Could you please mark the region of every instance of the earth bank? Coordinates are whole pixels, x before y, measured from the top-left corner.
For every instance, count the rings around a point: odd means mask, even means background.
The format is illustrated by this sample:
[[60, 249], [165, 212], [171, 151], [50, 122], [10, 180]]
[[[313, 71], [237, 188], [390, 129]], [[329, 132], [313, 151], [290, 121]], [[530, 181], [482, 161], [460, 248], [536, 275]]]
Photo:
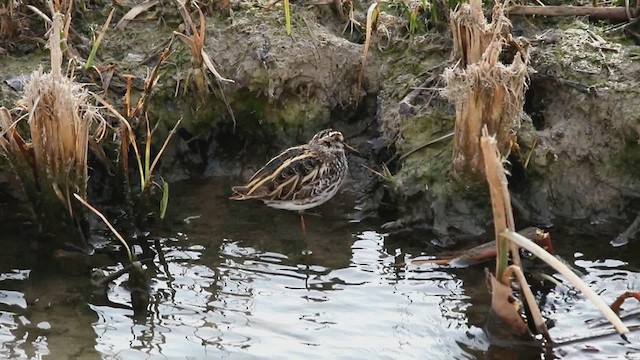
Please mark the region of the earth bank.
[[[433, 240], [442, 246], [466, 236], [480, 236], [491, 230], [489, 196], [485, 184], [469, 184], [458, 181], [451, 173], [451, 139], [428, 143], [452, 131], [454, 120], [453, 107], [440, 96], [441, 73], [448, 64], [450, 43], [444, 23], [426, 23], [423, 32], [409, 32], [409, 19], [390, 5], [380, 13], [360, 89], [357, 85], [365, 39], [361, 31], [350, 32], [331, 5], [292, 4], [292, 36], [286, 35], [281, 4], [266, 9], [267, 1], [233, 1], [230, 16], [215, 13], [208, 16], [205, 47], [220, 73], [234, 83], [218, 83], [210, 76], [212, 94], [205, 97], [195, 92], [190, 76], [192, 70], [190, 49], [176, 41], [168, 64], [164, 66], [149, 107], [150, 117], [161, 120], [160, 132], [165, 134], [180, 116], [184, 125], [163, 161], [163, 172], [172, 180], [200, 175], [235, 174], [244, 178], [284, 147], [307, 141], [318, 129], [330, 126], [341, 129], [364, 156], [351, 158], [352, 180], [345, 190], [357, 195], [362, 218], [379, 215], [389, 222], [384, 227], [396, 234], [413, 234], [421, 241]], [[631, 216], [639, 190], [637, 166], [640, 125], [639, 47], [618, 38], [606, 37], [599, 26], [573, 19], [554, 24], [554, 28], [535, 27], [515, 16], [516, 32], [527, 37], [532, 45], [531, 81], [515, 147], [509, 158], [511, 169], [510, 184], [521, 226], [575, 221], [577, 226], [616, 232]], [[152, 54], [162, 48], [181, 21], [169, 3], [153, 9], [123, 29], [109, 29], [98, 52], [98, 65], [115, 65], [115, 75], [135, 74], [134, 87], [140, 90], [148, 68], [154, 65]], [[0, 57], [2, 105], [10, 108], [20, 89], [19, 79], [47, 60], [47, 51], [36, 47], [11, 49]], [[124, 79], [114, 76], [108, 91], [113, 101], [120, 101], [124, 91]], [[367, 3], [357, 3], [353, 18], [364, 24]], [[392, 176], [379, 177], [362, 165], [384, 174], [383, 162], [389, 167]], [[95, 23], [101, 24], [109, 11], [93, 13]], [[100, 84], [100, 78], [89, 73], [84, 80]], [[79, 52], [87, 51], [86, 44], [77, 46]], [[116, 13], [116, 20], [126, 12], [123, 8]], [[75, 41], [82, 44], [84, 39], [80, 33]]]

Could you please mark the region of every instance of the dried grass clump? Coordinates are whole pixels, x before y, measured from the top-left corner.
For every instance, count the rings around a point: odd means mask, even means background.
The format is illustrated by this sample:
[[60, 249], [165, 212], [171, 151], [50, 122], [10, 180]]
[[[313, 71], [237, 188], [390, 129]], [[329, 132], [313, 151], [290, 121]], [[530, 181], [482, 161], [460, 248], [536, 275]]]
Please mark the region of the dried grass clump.
[[454, 66], [447, 68], [443, 75], [447, 86], [441, 93], [455, 105], [456, 113], [453, 160], [453, 167], [457, 174], [484, 176], [484, 166], [479, 144], [482, 126], [486, 124], [490, 134], [496, 134], [499, 152], [503, 156], [508, 153], [512, 144], [515, 140], [515, 131], [519, 128], [529, 70], [529, 51], [527, 42], [511, 37], [511, 22], [504, 16], [505, 4], [495, 4], [493, 11], [493, 21], [488, 24], [483, 14], [481, 0], [473, 0], [468, 4], [464, 4], [449, 17], [454, 43], [452, 55], [456, 61]]
[[51, 72], [45, 73], [40, 69], [34, 72], [26, 85], [23, 98], [18, 101], [18, 107], [25, 112], [28, 119], [28, 133], [23, 137], [6, 109], [1, 110], [0, 123], [4, 136], [0, 137], [0, 145], [21, 178], [28, 196], [45, 231], [54, 234], [58, 238], [65, 234], [69, 235], [71, 224], [76, 231], [64, 240], [84, 249], [85, 211], [73, 197], [74, 192], [85, 198], [88, 178], [87, 152], [91, 128], [97, 125], [98, 134], [104, 133], [105, 122], [94, 106], [89, 103], [89, 92], [81, 85], [62, 74], [61, 30], [63, 26], [62, 14], [58, 13], [54, 17], [49, 43], [51, 54]]
[[16, 9], [16, 4], [11, 0], [6, 3], [0, 5], [0, 53], [7, 51], [1, 46], [5, 47], [18, 38], [23, 29], [27, 27], [24, 20], [24, 16], [20, 14]]

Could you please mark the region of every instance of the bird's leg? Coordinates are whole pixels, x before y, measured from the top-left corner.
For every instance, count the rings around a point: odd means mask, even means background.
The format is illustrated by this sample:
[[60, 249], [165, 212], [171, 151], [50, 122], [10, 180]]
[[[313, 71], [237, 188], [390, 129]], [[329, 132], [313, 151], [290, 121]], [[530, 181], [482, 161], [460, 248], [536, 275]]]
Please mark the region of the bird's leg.
[[301, 223], [301, 228], [304, 236], [305, 235], [306, 237], [306, 228], [304, 218], [304, 214], [302, 210], [299, 211], [299, 212]]
[[302, 253], [303, 255], [307, 255], [307, 256], [312, 254], [312, 252], [309, 247], [307, 241], [306, 232], [306, 228], [304, 218], [304, 214], [303, 210], [300, 210], [299, 212], [301, 223], [303, 238], [305, 244], [305, 248]]

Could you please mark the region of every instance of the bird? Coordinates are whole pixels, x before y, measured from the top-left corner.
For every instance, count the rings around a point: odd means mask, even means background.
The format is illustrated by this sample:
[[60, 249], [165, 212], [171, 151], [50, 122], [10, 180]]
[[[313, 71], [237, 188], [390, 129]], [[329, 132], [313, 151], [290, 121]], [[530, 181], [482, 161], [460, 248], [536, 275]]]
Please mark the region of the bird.
[[315, 134], [307, 144], [291, 147], [285, 150], [273, 158], [253, 175], [245, 185], [232, 187], [233, 195], [229, 199], [236, 200], [246, 200], [255, 199], [263, 201], [265, 205], [273, 208], [297, 211], [300, 215], [302, 231], [306, 232], [303, 214], [304, 211], [318, 206], [326, 202], [335, 196], [342, 184], [348, 172], [348, 165], [345, 148], [358, 153], [356, 149], [345, 143], [343, 134], [339, 131], [332, 129], [324, 129]]

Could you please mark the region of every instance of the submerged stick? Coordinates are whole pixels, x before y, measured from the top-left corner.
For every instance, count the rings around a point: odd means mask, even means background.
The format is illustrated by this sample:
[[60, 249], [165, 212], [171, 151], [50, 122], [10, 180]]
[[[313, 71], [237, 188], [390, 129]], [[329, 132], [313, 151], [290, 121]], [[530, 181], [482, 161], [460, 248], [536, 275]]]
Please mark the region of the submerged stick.
[[119, 270], [115, 271], [115, 272], [99, 278], [94, 280], [92, 280], [92, 284], [97, 287], [104, 287], [108, 284], [117, 279], [126, 273], [130, 272], [134, 267], [140, 267], [142, 262], [135, 261]]
[[612, 324], [623, 338], [627, 340], [625, 335], [629, 330], [611, 308], [580, 278], [564, 264], [559, 261], [545, 250], [533, 242], [519, 234], [510, 230], [506, 230], [500, 234], [502, 237], [506, 238], [529, 251], [567, 278], [577, 289], [583, 293], [585, 297], [591, 301], [596, 307]]

